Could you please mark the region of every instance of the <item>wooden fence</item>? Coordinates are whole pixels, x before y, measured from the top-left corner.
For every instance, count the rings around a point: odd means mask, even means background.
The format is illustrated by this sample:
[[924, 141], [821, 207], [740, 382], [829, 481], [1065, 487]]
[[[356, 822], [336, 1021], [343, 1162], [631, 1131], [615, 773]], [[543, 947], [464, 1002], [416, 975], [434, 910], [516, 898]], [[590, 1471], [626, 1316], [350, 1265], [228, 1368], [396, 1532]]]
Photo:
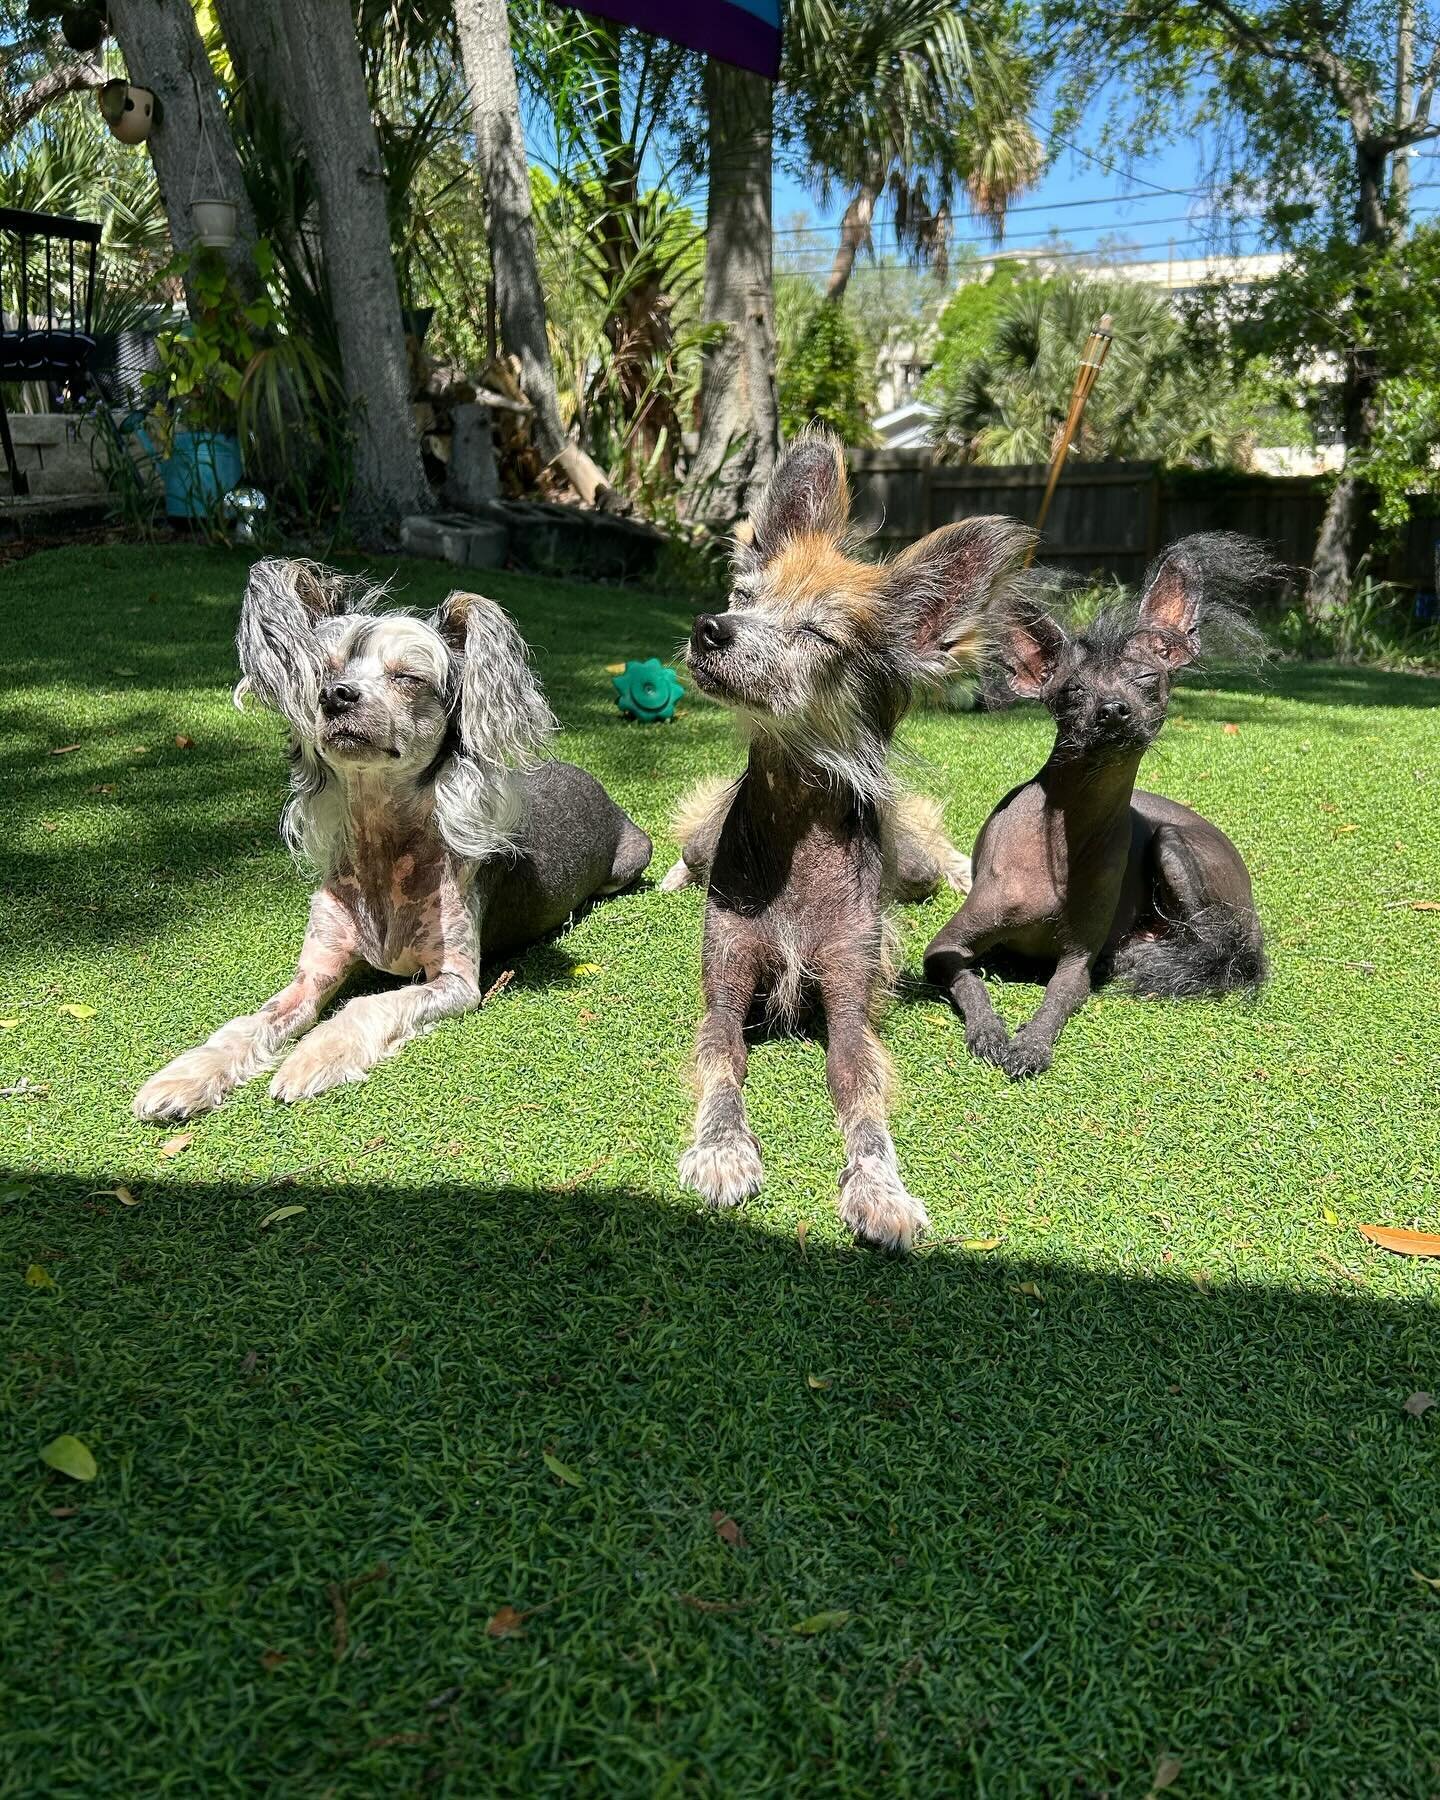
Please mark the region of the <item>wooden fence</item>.
[[[1064, 470], [1048, 519], [1039, 560], [1082, 577], [1109, 576], [1134, 584], [1158, 549], [1191, 532], [1232, 529], [1260, 539], [1288, 566], [1308, 568], [1325, 508], [1324, 486], [1313, 479], [1166, 471], [1150, 463], [1075, 463]], [[855, 517], [883, 550], [901, 549], [937, 527], [977, 515], [998, 513], [1033, 522], [1043, 493], [1047, 469], [1041, 464], [991, 467], [937, 463], [929, 449], [853, 449], [848, 452], [855, 495]], [[1407, 539], [1388, 559], [1382, 574], [1433, 591], [1440, 519], [1413, 520]]]

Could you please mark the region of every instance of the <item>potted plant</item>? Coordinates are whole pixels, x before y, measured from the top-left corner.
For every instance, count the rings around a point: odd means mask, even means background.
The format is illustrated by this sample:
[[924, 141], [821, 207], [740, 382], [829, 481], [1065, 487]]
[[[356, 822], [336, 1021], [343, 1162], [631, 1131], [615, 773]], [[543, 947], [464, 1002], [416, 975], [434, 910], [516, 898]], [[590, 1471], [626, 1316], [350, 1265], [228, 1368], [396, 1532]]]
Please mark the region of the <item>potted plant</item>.
[[240, 295], [223, 260], [206, 249], [175, 261], [168, 273], [184, 277], [191, 304], [191, 318], [157, 338], [159, 366], [148, 378], [150, 406], [145, 429], [147, 442], [159, 464], [170, 518], [207, 519], [216, 517], [222, 497], [242, 481], [243, 461], [237, 429], [237, 407], [247, 374], [267, 334], [278, 327], [279, 317], [268, 298], [247, 301]]

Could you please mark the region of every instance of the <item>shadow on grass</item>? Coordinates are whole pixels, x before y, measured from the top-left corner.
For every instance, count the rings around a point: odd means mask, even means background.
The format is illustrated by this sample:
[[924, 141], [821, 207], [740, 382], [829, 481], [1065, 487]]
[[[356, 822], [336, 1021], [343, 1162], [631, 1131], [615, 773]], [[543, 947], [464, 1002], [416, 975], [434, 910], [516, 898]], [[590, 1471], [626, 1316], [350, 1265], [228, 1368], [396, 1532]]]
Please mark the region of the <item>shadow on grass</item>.
[[[1378, 1301], [1336, 1276], [1332, 1292], [1142, 1279], [942, 1243], [903, 1264], [764, 1231], [763, 1212], [707, 1218], [583, 1177], [548, 1188], [366, 1178], [383, 1153], [281, 1186], [134, 1180], [134, 1208], [60, 1175], [0, 1172], [0, 1238], [7, 1267], [41, 1264], [58, 1285], [24, 1289], [0, 1384], [14, 1454], [7, 1457], [9, 1760], [20, 1790], [57, 1791], [103, 1765], [117, 1791], [152, 1791], [165, 1780], [293, 1791], [766, 1792], [795, 1779], [809, 1792], [1143, 1793], [1162, 1752], [1181, 1758], [1189, 1792], [1410, 1794], [1431, 1790], [1440, 1602], [1410, 1571], [1440, 1575], [1440, 1413], [1410, 1417], [1405, 1398], [1440, 1379], [1434, 1311]], [[44, 1469], [37, 1450], [61, 1430], [84, 1438], [101, 1472], [83, 1488]], [[112, 1698], [143, 1670], [146, 1730]]]

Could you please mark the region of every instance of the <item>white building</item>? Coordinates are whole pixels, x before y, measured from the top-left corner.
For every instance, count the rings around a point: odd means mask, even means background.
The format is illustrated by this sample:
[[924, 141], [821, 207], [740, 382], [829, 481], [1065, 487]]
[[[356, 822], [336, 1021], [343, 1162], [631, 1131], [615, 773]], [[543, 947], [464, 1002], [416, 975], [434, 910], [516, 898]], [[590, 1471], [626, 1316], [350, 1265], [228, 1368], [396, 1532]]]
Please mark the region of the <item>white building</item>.
[[[999, 262], [1027, 264], [1038, 278], [1063, 273], [1081, 273], [1148, 286], [1181, 300], [1223, 283], [1240, 290], [1279, 274], [1286, 258], [1274, 252], [1240, 255], [1174, 256], [1128, 260], [1096, 254], [1093, 258], [1056, 248], [1004, 251], [967, 266], [964, 282], [985, 281]], [[931, 368], [935, 329], [919, 341], [896, 343], [882, 354], [876, 380], [877, 403], [882, 409], [871, 423], [880, 444], [895, 448], [922, 447], [930, 442], [929, 425], [935, 410], [919, 398], [918, 389]], [[1343, 465], [1344, 449], [1339, 442], [1314, 448], [1256, 448], [1252, 460], [1255, 472], [1278, 475], [1309, 475], [1333, 471]], [[1338, 370], [1328, 362], [1316, 364], [1309, 377], [1319, 383], [1338, 380]]]

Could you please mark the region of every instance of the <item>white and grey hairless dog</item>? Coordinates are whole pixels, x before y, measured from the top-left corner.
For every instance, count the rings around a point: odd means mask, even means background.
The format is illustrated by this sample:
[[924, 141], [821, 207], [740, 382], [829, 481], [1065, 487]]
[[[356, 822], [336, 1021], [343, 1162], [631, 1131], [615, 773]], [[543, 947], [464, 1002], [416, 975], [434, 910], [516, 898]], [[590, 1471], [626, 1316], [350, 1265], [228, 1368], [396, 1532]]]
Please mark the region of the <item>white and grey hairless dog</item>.
[[904, 1188], [886, 1121], [891, 1066], [872, 1025], [892, 973], [886, 902], [933, 892], [945, 877], [958, 887], [969, 869], [940, 831], [938, 811], [919, 808], [897, 793], [889, 767], [890, 742], [918, 683], [973, 661], [989, 635], [990, 612], [1013, 583], [1030, 538], [1024, 528], [1001, 518], [974, 519], [936, 531], [888, 565], [862, 562], [847, 554], [848, 493], [842, 451], [830, 440], [810, 436], [792, 448], [773, 477], [753, 520], [753, 543], [739, 552], [728, 611], [696, 618], [686, 655], [698, 685], [736, 711], [750, 738], [747, 770], [681, 817], [682, 858], [662, 885], [708, 878], [702, 969], [706, 1010], [697, 1043], [698, 1108], [693, 1142], [680, 1161], [680, 1180], [716, 1207], [735, 1206], [758, 1191], [763, 1177], [759, 1147], [748, 1126], [742, 1091], [747, 1066], [746, 1025], [760, 1018], [792, 1027], [824, 1012], [828, 1083], [846, 1143], [839, 1212], [857, 1239], [891, 1251], [904, 1251], [927, 1222], [923, 1205]]
[[[294, 979], [256, 1012], [234, 1019], [145, 1082], [133, 1105], [138, 1118], [155, 1121], [185, 1118], [215, 1107], [299, 1040], [270, 1083], [274, 1098], [291, 1103], [361, 1078], [416, 1036], [479, 1005], [481, 960], [533, 942], [558, 927], [591, 898], [628, 887], [649, 865], [651, 842], [588, 773], [540, 755], [555, 726], [511, 619], [479, 595], [453, 593], [430, 618], [374, 610], [379, 591], [303, 560], [266, 559], [253, 565], [237, 639], [243, 678], [235, 692], [279, 712], [291, 727], [291, 796], [281, 824], [286, 841], [321, 874]], [[357, 996], [322, 1024], [315, 1021], [347, 975], [360, 964], [419, 981], [387, 992]]]

